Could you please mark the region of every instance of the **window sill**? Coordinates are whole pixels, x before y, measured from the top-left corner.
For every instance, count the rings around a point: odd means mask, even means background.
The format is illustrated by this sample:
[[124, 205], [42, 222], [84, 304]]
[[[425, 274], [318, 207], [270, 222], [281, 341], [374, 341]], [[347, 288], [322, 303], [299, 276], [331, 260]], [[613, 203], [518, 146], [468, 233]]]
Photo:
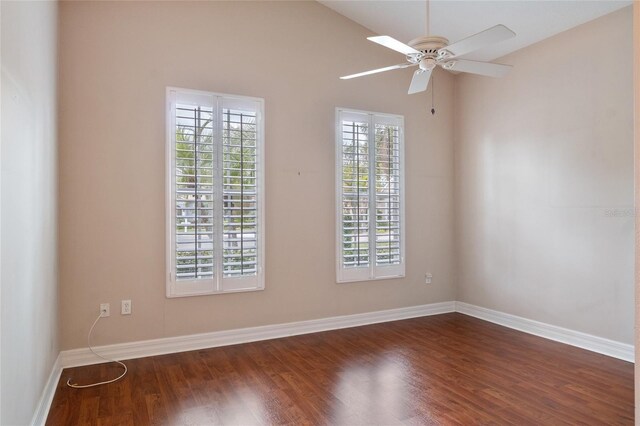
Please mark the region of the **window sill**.
[[215, 295], [254, 292], [263, 291], [266, 289], [263, 287], [259, 288], [254, 288], [236, 289], [220, 291], [214, 291], [198, 292], [182, 294], [173, 294], [167, 293], [165, 297], [168, 299], [182, 298], [189, 297], [208, 296]]
[[398, 275], [394, 275], [378, 277], [370, 278], [358, 278], [352, 279], [336, 280], [337, 285], [338, 284], [344, 284], [360, 282], [379, 281], [385, 280], [389, 280], [401, 278], [405, 278], [407, 274], [402, 274]]

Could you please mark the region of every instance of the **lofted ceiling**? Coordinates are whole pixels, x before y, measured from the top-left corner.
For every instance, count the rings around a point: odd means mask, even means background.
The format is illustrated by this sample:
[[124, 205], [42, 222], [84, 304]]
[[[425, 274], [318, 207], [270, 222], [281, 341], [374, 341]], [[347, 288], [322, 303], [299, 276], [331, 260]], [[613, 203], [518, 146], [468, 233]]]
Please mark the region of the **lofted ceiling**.
[[[615, 0], [531, 1], [509, 0], [471, 1], [436, 0], [430, 2], [430, 35], [439, 35], [448, 38], [450, 43], [460, 40], [497, 24], [504, 24], [516, 33], [516, 37], [465, 56], [465, 59], [488, 61], [492, 60], [619, 9], [632, 4], [632, 1]], [[426, 11], [426, 0], [318, 0], [324, 5], [380, 35], [388, 35], [406, 43], [414, 38], [425, 35]]]

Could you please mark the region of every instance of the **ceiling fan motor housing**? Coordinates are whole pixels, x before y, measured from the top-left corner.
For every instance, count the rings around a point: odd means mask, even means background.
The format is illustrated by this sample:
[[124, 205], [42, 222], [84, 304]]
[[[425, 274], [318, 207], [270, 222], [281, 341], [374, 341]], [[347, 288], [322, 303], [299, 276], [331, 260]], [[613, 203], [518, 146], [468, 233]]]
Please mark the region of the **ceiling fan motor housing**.
[[408, 60], [414, 63], [420, 62], [421, 59], [426, 58], [431, 58], [435, 59], [439, 56], [438, 51], [443, 48], [449, 45], [449, 42], [447, 38], [439, 36], [424, 36], [411, 40], [408, 45], [421, 52], [421, 55], [414, 55], [410, 54], [406, 56]]

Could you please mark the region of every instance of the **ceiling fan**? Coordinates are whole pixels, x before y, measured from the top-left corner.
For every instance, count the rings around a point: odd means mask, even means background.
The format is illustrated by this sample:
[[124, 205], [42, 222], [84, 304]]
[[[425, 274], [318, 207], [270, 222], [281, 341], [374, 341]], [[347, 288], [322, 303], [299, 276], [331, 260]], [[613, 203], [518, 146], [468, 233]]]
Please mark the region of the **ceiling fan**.
[[427, 0], [426, 31], [427, 35], [410, 41], [407, 45], [389, 36], [380, 36], [368, 37], [369, 40], [406, 55], [406, 63], [399, 64], [340, 77], [342, 79], [349, 79], [382, 72], [416, 66], [420, 67], [414, 72], [408, 92], [410, 94], [426, 91], [434, 67], [439, 66], [450, 71], [463, 72], [493, 77], [502, 77], [507, 74], [512, 66], [501, 64], [458, 59], [458, 57], [499, 42], [506, 40], [515, 36], [514, 32], [505, 26], [500, 24], [452, 44], [443, 36], [429, 35], [429, 1]]

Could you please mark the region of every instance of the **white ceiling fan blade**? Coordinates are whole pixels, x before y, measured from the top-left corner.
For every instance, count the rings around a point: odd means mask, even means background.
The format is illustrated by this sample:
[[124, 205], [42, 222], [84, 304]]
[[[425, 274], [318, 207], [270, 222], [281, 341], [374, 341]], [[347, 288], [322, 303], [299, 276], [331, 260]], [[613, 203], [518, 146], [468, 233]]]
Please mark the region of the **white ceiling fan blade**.
[[447, 53], [449, 57], [455, 57], [463, 55], [490, 45], [496, 43], [506, 40], [515, 36], [515, 33], [504, 25], [499, 24], [481, 32], [454, 43], [439, 50], [438, 53], [442, 55], [441, 51]]
[[419, 69], [414, 72], [408, 92], [408, 94], [412, 94], [424, 91], [426, 90], [431, 76], [432, 70], [425, 70]]
[[419, 51], [403, 43], [388, 36], [375, 36], [369, 37], [367, 39], [378, 44], [406, 55], [411, 54], [419, 54]]
[[493, 77], [503, 77], [509, 72], [512, 66], [508, 65], [466, 60], [456, 60], [458, 59], [443, 64], [443, 68], [453, 71], [463, 72]]
[[367, 71], [362, 72], [350, 75], [340, 77], [340, 79], [350, 79], [354, 78], [382, 72], [398, 69], [407, 68], [407, 67], [417, 65], [417, 64], [408, 63], [405, 63], [386, 67]]

